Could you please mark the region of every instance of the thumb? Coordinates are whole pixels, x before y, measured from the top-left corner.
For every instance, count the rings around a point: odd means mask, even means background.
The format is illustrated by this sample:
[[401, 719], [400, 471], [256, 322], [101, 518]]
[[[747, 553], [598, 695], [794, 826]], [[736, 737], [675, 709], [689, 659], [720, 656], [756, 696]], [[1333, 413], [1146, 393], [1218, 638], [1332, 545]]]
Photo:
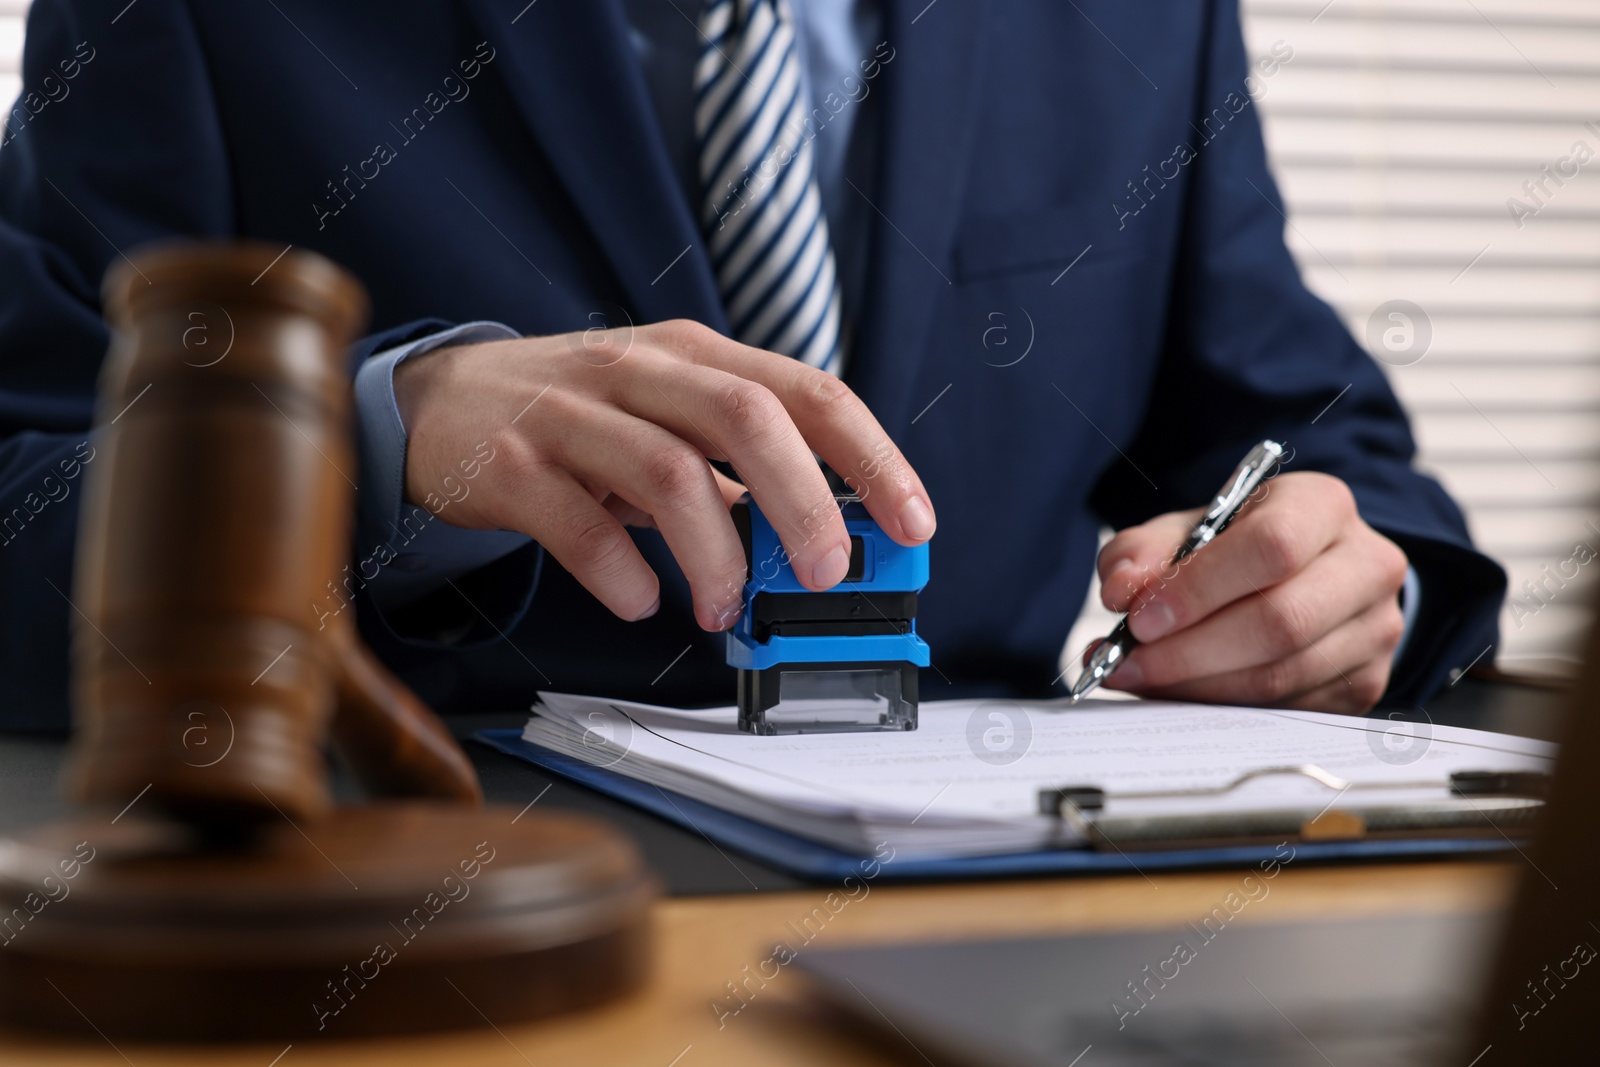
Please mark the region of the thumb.
[[1160, 586], [1173, 554], [1203, 513], [1203, 509], [1167, 513], [1120, 532], [1105, 545], [1098, 558], [1097, 569], [1101, 584], [1101, 601], [1108, 610], [1119, 613], [1128, 612], [1137, 598], [1146, 598]]

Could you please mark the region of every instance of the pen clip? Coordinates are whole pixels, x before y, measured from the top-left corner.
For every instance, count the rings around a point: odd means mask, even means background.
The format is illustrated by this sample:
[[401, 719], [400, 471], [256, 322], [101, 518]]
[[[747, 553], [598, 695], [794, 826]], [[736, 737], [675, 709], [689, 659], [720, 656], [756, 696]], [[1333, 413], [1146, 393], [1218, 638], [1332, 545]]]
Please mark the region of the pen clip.
[[1272, 440], [1264, 440], [1252, 448], [1230, 477], [1203, 518], [1202, 524], [1210, 528], [1213, 536], [1225, 527], [1263, 480], [1269, 476], [1280, 461], [1283, 454], [1283, 446]]

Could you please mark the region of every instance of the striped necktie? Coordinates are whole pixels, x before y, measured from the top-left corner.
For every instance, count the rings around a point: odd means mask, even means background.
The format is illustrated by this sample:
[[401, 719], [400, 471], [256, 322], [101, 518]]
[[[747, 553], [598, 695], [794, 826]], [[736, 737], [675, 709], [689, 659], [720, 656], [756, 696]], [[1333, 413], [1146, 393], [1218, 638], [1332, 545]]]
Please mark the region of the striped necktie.
[[814, 152], [805, 122], [808, 106], [800, 75], [793, 16], [787, 0], [706, 0], [698, 23], [704, 44], [695, 72], [696, 103], [695, 120], [702, 199], [700, 220], [734, 338], [744, 343], [788, 355], [838, 375], [842, 367], [840, 288], [814, 168]]

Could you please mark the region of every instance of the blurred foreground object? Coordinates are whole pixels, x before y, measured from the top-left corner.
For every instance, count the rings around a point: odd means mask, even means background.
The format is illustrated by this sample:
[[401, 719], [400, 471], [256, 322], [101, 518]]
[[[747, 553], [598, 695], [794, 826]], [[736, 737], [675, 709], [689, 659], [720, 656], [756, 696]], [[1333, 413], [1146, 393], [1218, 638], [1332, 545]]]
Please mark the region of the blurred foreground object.
[[1600, 988], [1586, 965], [1596, 960], [1600, 937], [1600, 832], [1594, 819], [1600, 810], [1600, 776], [1593, 772], [1600, 749], [1600, 622], [1591, 625], [1580, 681], [1572, 693], [1565, 720], [1555, 781], [1537, 839], [1522, 855], [1526, 862], [1501, 941], [1493, 982], [1478, 1022], [1477, 1040], [1462, 1049], [1493, 1048], [1482, 1065], [1574, 1064], [1594, 1061]]
[[123, 817], [114, 827], [98, 816], [52, 826], [0, 844], [0, 904], [9, 918], [39, 906], [38, 916], [6, 928], [10, 939], [0, 953], [0, 1019], [9, 1025], [149, 1040], [294, 1040], [481, 1026], [485, 1016], [500, 1025], [607, 1001], [641, 982], [648, 966], [648, 906], [657, 891], [629, 841], [586, 818], [530, 813], [513, 823], [517, 811], [411, 801], [342, 808], [314, 824], [268, 823], [247, 849], [199, 849], [179, 824]]
[[87, 473], [74, 587], [73, 698], [77, 732], [69, 787], [78, 801], [120, 806], [146, 788], [141, 804], [188, 821], [222, 823], [323, 815], [331, 805], [321, 751], [338, 703], [346, 754], [362, 779], [393, 792], [474, 800], [480, 795], [470, 763], [428, 710], [358, 647], [351, 612], [330, 616], [315, 609], [339, 583], [349, 551], [354, 503], [353, 397], [345, 352], [366, 319], [367, 298], [356, 280], [315, 254], [244, 245], [175, 245], [149, 251], [109, 272], [103, 297], [115, 336], [102, 373], [95, 444], [105, 457]]
[[[632, 844], [605, 826], [580, 818], [485, 808], [470, 760], [438, 719], [361, 644], [350, 612], [319, 612], [349, 556], [356, 472], [348, 347], [366, 318], [366, 294], [343, 270], [313, 253], [246, 244], [186, 244], [142, 252], [109, 273], [103, 294], [115, 337], [102, 374], [94, 444], [106, 457], [87, 473], [73, 587], [73, 747], [67, 786], [86, 816], [0, 844], [0, 1021], [22, 1025], [156, 1039], [279, 1038], [418, 1030], [514, 1020], [595, 1003], [636, 986], [646, 970], [648, 907], [656, 888]], [[413, 799], [334, 809], [324, 750], [331, 738], [372, 796]]]

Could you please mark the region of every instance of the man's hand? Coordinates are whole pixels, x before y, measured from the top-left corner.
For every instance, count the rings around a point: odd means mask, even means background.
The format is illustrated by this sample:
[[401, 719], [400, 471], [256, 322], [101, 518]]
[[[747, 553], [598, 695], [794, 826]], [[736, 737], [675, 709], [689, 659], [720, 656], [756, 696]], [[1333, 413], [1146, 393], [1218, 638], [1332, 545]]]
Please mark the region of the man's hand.
[[[924, 542], [934, 534], [935, 516], [921, 481], [862, 402], [838, 378], [790, 358], [741, 345], [693, 322], [675, 321], [650, 326], [491, 342], [444, 349], [400, 363], [394, 375], [395, 397], [409, 434], [404, 488], [408, 502], [450, 499], [447, 522], [471, 528], [516, 530], [534, 538], [617, 616], [631, 621], [648, 617], [659, 608], [659, 581], [634, 546], [623, 524], [657, 527], [689, 580], [697, 623], [708, 631], [725, 630], [738, 618], [746, 570], [744, 551], [727, 509], [747, 487], [780, 536], [796, 575], [809, 589], [826, 590], [845, 577], [850, 555], [849, 537], [813, 451], [846, 479], [887, 534], [904, 546]], [[707, 459], [729, 461], [745, 485], [717, 473]]]
[[1327, 475], [1304, 472], [1279, 475], [1216, 541], [1178, 565], [1169, 563], [1172, 554], [1202, 513], [1202, 509], [1168, 514], [1121, 532], [1102, 549], [1098, 564], [1105, 607], [1130, 614], [1129, 627], [1141, 643], [1105, 684], [1149, 697], [1351, 713], [1367, 712], [1384, 692], [1403, 624], [1397, 598], [1408, 564], [1402, 550], [1363, 522], [1345, 483]]

